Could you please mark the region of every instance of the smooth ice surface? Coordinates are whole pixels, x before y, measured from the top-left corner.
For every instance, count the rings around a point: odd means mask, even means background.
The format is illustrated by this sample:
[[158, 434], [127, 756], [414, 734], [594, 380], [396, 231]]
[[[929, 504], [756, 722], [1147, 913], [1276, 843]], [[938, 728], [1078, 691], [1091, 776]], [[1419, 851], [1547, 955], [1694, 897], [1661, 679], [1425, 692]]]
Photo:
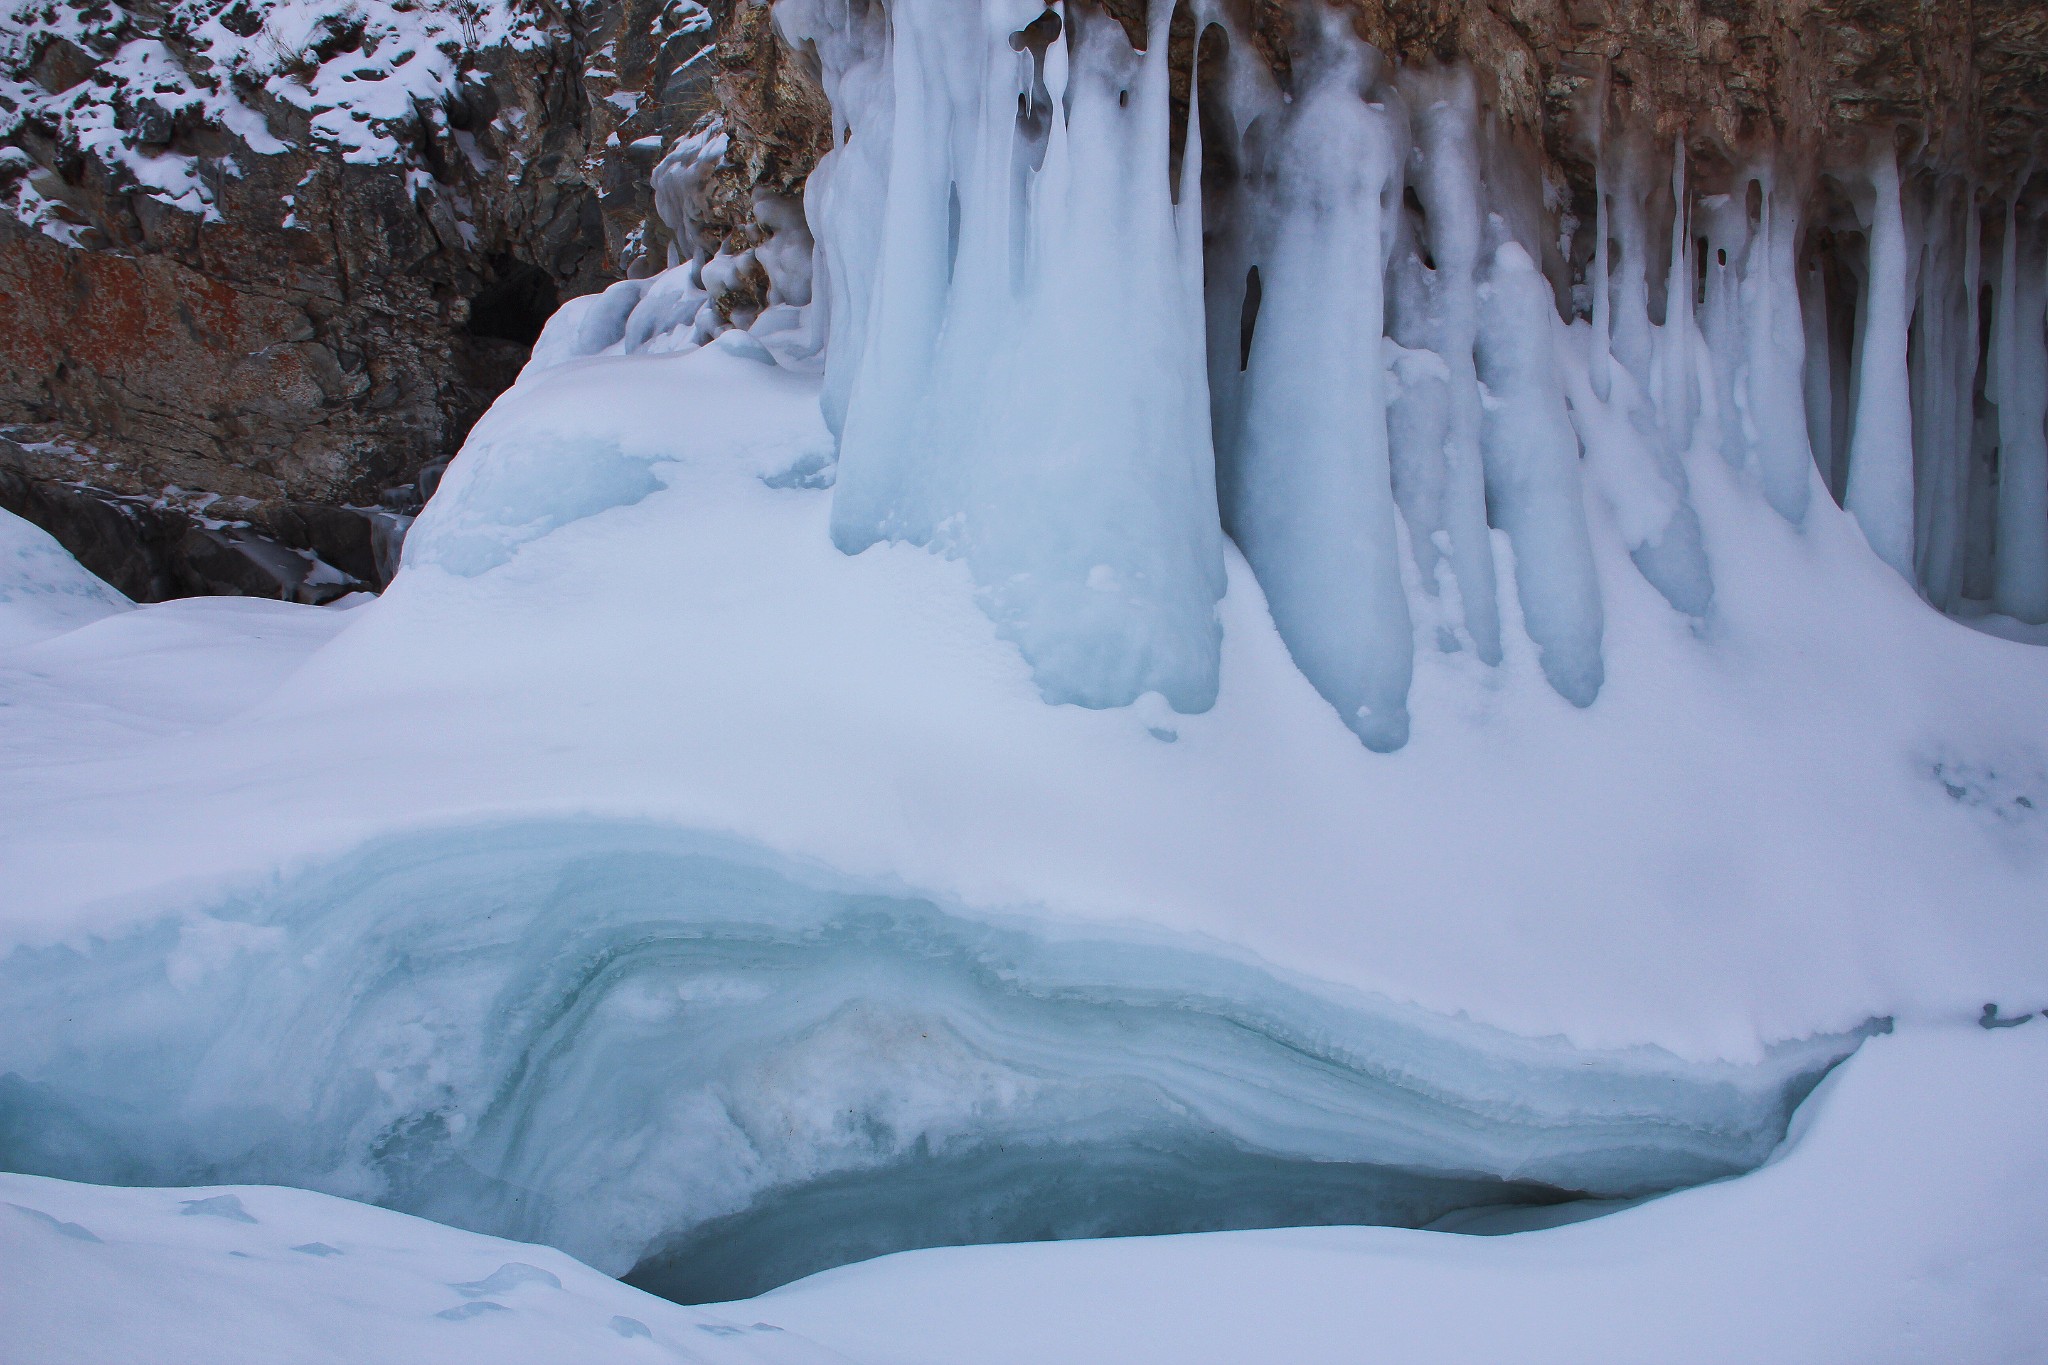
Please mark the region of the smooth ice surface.
[[[699, 1300], [753, 1293], [828, 1265], [919, 1245], [1346, 1221], [1418, 1225], [1471, 1205], [1640, 1195], [1748, 1169], [1766, 1157], [1798, 1100], [1855, 1039], [1830, 1038], [1778, 1049], [1758, 1067], [1690, 1064], [1650, 1048], [1603, 1054], [1511, 1036], [1278, 977], [1201, 942], [984, 921], [715, 840], [633, 825], [562, 822], [412, 834], [87, 947], [20, 952], [0, 964], [0, 1165], [53, 1176], [143, 1184], [267, 1180], [362, 1197], [474, 1229], [549, 1242], [616, 1274], [655, 1258], [643, 1283]], [[909, 1194], [947, 1188], [932, 1207]], [[232, 1205], [187, 1210], [240, 1217]]]
[[131, 607], [125, 596], [83, 568], [52, 536], [12, 513], [0, 509], [0, 650], [38, 642]]
[[[0, 1174], [0, 1354], [51, 1365], [142, 1359], [182, 1365], [272, 1365], [276, 1361], [496, 1362], [677, 1359], [769, 1365], [1114, 1362], [1163, 1358], [1203, 1365], [1267, 1358], [1296, 1362], [1653, 1360], [1681, 1365], [1768, 1360], [1794, 1365], [2026, 1359], [2048, 1327], [2039, 1256], [2048, 1166], [2036, 1134], [2048, 1118], [2048, 1028], [2037, 1021], [2012, 1030], [1912, 1029], [1870, 1041], [1800, 1108], [1789, 1145], [1761, 1171], [1570, 1226], [1496, 1238], [1381, 1228], [1330, 1228], [914, 1252], [828, 1273], [755, 1300], [691, 1309], [644, 1295], [547, 1248], [504, 1242], [320, 1195], [284, 1189], [114, 1189]], [[255, 1223], [180, 1216], [186, 1201], [233, 1194]]]

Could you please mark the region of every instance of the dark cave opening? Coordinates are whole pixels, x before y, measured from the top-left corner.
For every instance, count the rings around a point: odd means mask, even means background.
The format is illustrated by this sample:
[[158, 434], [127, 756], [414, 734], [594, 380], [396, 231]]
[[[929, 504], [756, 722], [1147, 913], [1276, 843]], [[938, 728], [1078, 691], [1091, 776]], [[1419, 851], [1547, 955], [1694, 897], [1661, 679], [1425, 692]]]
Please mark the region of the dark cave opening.
[[511, 341], [530, 347], [538, 339], [545, 324], [561, 304], [555, 281], [541, 268], [504, 254], [492, 258], [486, 283], [472, 298], [467, 330], [473, 337]]

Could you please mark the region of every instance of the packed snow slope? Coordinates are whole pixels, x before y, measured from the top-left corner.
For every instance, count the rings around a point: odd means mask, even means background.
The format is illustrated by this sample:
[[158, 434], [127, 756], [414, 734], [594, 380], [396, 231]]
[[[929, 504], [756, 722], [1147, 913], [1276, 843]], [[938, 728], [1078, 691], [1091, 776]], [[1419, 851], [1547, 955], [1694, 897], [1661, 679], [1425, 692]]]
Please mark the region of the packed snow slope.
[[1761, 1171], [1568, 1227], [1501, 1237], [1458, 1237], [1388, 1228], [1340, 1228], [913, 1252], [831, 1272], [753, 1301], [690, 1309], [649, 1297], [543, 1247], [507, 1243], [323, 1196], [278, 1188], [112, 1189], [0, 1175], [0, 1354], [42, 1365], [94, 1365], [112, 1359], [219, 1365], [278, 1361], [497, 1362], [581, 1360], [935, 1365], [942, 1362], [1318, 1362], [1449, 1360], [1731, 1362], [1766, 1360], [1798, 1364], [2030, 1360], [2048, 1326], [2048, 1290], [2039, 1267], [2048, 1161], [2037, 1135], [2048, 1118], [2048, 1027], [2036, 1022], [2011, 1031], [1916, 1027], [1870, 1042], [1805, 1103], [1788, 1146]]
[[[1710, 452], [1688, 469], [1719, 588], [1705, 619], [1679, 614], [1639, 575], [1617, 535], [1595, 541], [1607, 611], [1607, 688], [1585, 709], [1556, 694], [1517, 630], [1500, 668], [1418, 646], [1414, 740], [1393, 755], [1365, 751], [1291, 662], [1243, 560], [1230, 556], [1218, 703], [1205, 713], [1049, 706], [979, 607], [963, 565], [900, 545], [841, 555], [829, 538], [829, 447], [812, 382], [720, 343], [687, 354], [579, 359], [528, 377], [483, 422], [414, 533], [403, 574], [385, 597], [345, 613], [277, 612], [344, 628], [256, 703], [203, 725], [113, 726], [67, 696], [117, 671], [156, 707], [194, 682], [150, 677], [134, 642], [161, 612], [128, 612], [9, 655], [5, 743], [23, 755], [0, 790], [1, 930], [8, 944], [52, 943], [131, 928], [197, 904], [223, 884], [331, 856], [384, 832], [548, 813], [627, 817], [729, 835], [869, 881], [1073, 923], [1153, 926], [1205, 936], [1287, 971], [1533, 1036], [1558, 1034], [1588, 1048], [1653, 1043], [1692, 1058], [1753, 1059], [1764, 1042], [1854, 1028], [1873, 1016], [1965, 1018], [1990, 999], [2017, 1010], [2048, 1001], [2048, 780], [2042, 734], [2048, 655], [1932, 613], [1825, 497], [1794, 530]], [[276, 656], [224, 637], [219, 656], [273, 679]], [[1503, 612], [1516, 610], [1511, 547], [1496, 536]]]

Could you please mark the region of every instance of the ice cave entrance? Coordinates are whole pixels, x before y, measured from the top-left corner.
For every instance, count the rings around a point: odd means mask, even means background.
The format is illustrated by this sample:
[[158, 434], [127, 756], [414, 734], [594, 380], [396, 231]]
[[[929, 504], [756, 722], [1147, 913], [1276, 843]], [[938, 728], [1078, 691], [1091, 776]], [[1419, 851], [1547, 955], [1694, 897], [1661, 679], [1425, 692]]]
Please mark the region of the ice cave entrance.
[[336, 862], [175, 912], [130, 936], [14, 954], [0, 964], [0, 1168], [110, 1184], [283, 1183], [347, 1195], [483, 1232], [551, 1244], [642, 1287], [689, 1303], [747, 1296], [832, 1265], [932, 1245], [1333, 1223], [1429, 1224], [1461, 1209], [1642, 1196], [1754, 1168], [1780, 1142], [1794, 1107], [1857, 1039], [1835, 1036], [1777, 1048], [1756, 1066], [1692, 1064], [1653, 1049], [1598, 1053], [1510, 1035], [1270, 970], [1205, 942], [986, 914], [851, 880], [729, 840], [639, 824], [557, 821], [417, 833], [376, 842]]

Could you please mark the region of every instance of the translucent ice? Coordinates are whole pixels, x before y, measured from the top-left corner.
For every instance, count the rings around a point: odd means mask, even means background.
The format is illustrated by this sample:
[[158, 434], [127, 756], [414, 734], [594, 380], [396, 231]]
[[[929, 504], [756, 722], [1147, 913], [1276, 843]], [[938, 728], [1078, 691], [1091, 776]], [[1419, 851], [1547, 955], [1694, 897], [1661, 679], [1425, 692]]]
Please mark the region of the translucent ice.
[[[0, 1166], [117, 1184], [279, 1182], [361, 1197], [477, 1230], [546, 1242], [681, 1298], [728, 1298], [842, 1261], [916, 1245], [1329, 1221], [1423, 1224], [1463, 1206], [1638, 1195], [1747, 1169], [1773, 1149], [1796, 1102], [1855, 1040], [1842, 1037], [1775, 1049], [1760, 1066], [1685, 1063], [1653, 1049], [1598, 1053], [1522, 1038], [1290, 979], [1198, 943], [994, 922], [825, 874], [732, 842], [629, 824], [558, 822], [412, 834], [91, 947], [24, 950], [0, 961]], [[516, 1263], [458, 1290], [481, 1301], [546, 1279]]]
[[1222, 480], [1225, 522], [1261, 581], [1280, 633], [1305, 676], [1371, 749], [1394, 750], [1406, 742], [1414, 638], [1399, 563], [1383, 386], [1384, 276], [1401, 182], [1398, 124], [1363, 98], [1376, 73], [1377, 55], [1335, 32], [1344, 21], [1328, 16], [1323, 40], [1296, 69], [1297, 91], [1268, 146], [1271, 161], [1249, 172], [1267, 186], [1265, 230], [1251, 247], [1263, 282], [1258, 321], [1245, 366], [1233, 457]]
[[[1204, 710], [1215, 700], [1220, 632], [1214, 605], [1224, 586], [1201, 341], [1199, 194], [1171, 199], [1166, 7], [1156, 7], [1147, 51], [1136, 53], [1111, 17], [1077, 10], [1042, 54], [1022, 33], [1045, 10], [1020, 0], [902, 0], [892, 9], [887, 174], [880, 202], [842, 202], [878, 188], [856, 162], [835, 163], [814, 201], [823, 210], [836, 348], [852, 318], [866, 319], [844, 413], [832, 522], [835, 541], [850, 554], [889, 539], [921, 544], [964, 559], [999, 630], [1018, 645], [1049, 701], [1112, 707], [1156, 690], [1179, 710]], [[876, 85], [855, 80], [869, 57], [842, 41], [853, 66], [829, 74], [849, 126], [875, 119]], [[879, 223], [872, 280], [861, 280], [865, 238], [831, 244], [845, 219]], [[785, 20], [843, 29], [847, 21], [828, 7]], [[828, 370], [828, 417], [843, 372]], [[840, 292], [865, 283], [865, 299]]]

